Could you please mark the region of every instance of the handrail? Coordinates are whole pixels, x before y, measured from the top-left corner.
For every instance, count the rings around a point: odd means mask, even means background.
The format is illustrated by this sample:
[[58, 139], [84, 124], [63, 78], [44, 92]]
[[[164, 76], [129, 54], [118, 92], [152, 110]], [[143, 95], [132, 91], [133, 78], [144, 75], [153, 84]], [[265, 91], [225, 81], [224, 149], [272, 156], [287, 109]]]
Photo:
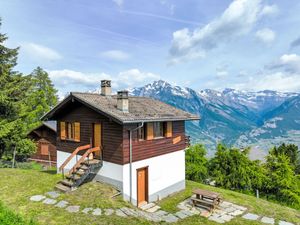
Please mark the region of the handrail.
[[100, 151], [100, 147], [96, 147], [92, 148], [86, 151], [82, 156], [73, 167], [69, 172], [69, 173], [71, 176], [72, 172], [74, 172], [79, 165], [86, 159], [89, 154], [97, 151]]
[[73, 152], [64, 162], [59, 168], [59, 171], [63, 170], [64, 168], [76, 154], [80, 151], [87, 149], [88, 149], [92, 146], [89, 144], [88, 145], [80, 146], [76, 148]]

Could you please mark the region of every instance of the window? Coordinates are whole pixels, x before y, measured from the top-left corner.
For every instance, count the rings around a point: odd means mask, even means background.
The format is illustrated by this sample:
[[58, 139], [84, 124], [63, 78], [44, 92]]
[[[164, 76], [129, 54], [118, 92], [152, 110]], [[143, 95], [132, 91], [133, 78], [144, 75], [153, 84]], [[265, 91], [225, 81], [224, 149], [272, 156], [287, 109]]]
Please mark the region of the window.
[[80, 142], [80, 123], [78, 122], [60, 122], [60, 134], [61, 140], [71, 140], [75, 141]]
[[140, 128], [139, 128], [137, 133], [138, 137], [138, 140], [145, 140], [145, 126], [144, 126]]
[[153, 125], [154, 138], [163, 137], [164, 135], [164, 123], [162, 122], [154, 122]]
[[49, 145], [46, 143], [41, 143], [41, 155], [48, 155], [49, 153]]

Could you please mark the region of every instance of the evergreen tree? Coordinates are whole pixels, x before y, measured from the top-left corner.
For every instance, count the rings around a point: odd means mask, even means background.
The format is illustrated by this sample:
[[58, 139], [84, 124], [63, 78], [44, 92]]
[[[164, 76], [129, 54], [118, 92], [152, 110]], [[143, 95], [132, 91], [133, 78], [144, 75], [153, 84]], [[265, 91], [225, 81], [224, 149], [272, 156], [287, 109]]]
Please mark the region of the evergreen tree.
[[199, 144], [195, 144], [197, 145], [191, 146], [186, 150], [186, 178], [190, 180], [201, 182], [202, 182], [206, 179], [208, 174], [207, 169], [207, 163], [208, 161], [205, 156], [206, 156], [206, 151], [203, 145]]
[[31, 85], [27, 92], [27, 96], [25, 100], [25, 104], [26, 108], [24, 110], [25, 122], [27, 125], [27, 129], [30, 130], [36, 127], [41, 123], [40, 118], [53, 107], [57, 104], [58, 99], [56, 94], [57, 92], [49, 77], [48, 73], [38, 66], [28, 77]]

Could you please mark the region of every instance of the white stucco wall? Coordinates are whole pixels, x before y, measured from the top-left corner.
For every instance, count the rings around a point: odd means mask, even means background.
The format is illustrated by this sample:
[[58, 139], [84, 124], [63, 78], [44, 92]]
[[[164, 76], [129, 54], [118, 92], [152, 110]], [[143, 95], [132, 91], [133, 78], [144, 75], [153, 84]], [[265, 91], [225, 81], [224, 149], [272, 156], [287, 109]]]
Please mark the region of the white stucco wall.
[[[157, 200], [162, 198], [167, 194], [172, 194], [170, 192], [179, 191], [169, 187], [185, 181], [185, 154], [184, 150], [175, 152], [163, 155], [132, 163], [132, 198], [135, 203], [137, 199], [137, 169], [142, 168], [148, 166], [148, 193], [152, 200]], [[129, 171], [129, 164], [123, 165], [123, 192], [124, 198], [128, 200], [130, 194]], [[169, 190], [161, 191], [169, 188]]]
[[[57, 150], [57, 170], [60, 167], [71, 154], [69, 153]], [[65, 167], [65, 171], [67, 171], [71, 169], [76, 163], [76, 157], [73, 157], [70, 161]], [[78, 159], [79, 160], [81, 156], [79, 155], [77, 155]]]

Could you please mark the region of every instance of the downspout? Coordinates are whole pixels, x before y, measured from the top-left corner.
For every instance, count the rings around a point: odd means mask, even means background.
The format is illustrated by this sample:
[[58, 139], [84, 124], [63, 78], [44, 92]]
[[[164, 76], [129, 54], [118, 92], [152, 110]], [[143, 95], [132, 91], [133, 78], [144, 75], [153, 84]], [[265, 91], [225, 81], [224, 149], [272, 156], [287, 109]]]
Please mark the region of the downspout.
[[130, 182], [130, 203], [132, 203], [132, 132], [139, 129], [144, 126], [144, 122], [141, 122], [141, 125], [136, 128], [127, 130], [129, 131], [129, 168], [130, 172], [129, 176]]

